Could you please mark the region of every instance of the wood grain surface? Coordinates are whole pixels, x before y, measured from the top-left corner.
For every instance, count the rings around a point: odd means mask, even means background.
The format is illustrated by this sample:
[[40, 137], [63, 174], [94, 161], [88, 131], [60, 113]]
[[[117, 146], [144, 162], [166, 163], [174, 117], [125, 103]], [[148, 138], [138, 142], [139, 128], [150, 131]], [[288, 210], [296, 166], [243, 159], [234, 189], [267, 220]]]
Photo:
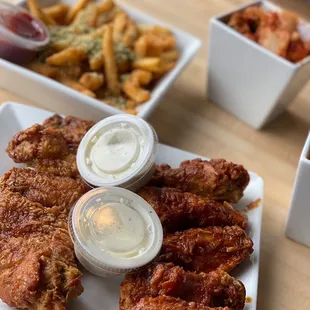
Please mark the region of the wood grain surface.
[[[168, 92], [166, 96], [150, 119], [158, 134], [161, 142], [202, 155], [215, 158], [222, 157], [241, 164], [260, 175], [265, 179], [265, 194], [262, 239], [258, 306], [258, 310], [310, 310], [310, 250], [285, 238], [284, 228], [290, 202], [291, 194], [299, 156], [308, 132], [310, 123], [310, 84], [306, 86], [290, 106], [286, 112], [260, 132], [252, 129], [218, 107], [207, 101], [206, 96], [208, 27], [209, 19], [213, 16], [235, 8], [248, 2], [244, 0], [130, 0], [118, 2], [131, 6], [200, 37], [203, 41], [203, 45], [197, 56]], [[293, 9], [306, 19], [310, 19], [310, 5], [302, 0], [278, 0], [274, 2], [288, 8]], [[0, 102], [11, 100], [28, 104], [32, 104], [10, 93], [0, 90]]]

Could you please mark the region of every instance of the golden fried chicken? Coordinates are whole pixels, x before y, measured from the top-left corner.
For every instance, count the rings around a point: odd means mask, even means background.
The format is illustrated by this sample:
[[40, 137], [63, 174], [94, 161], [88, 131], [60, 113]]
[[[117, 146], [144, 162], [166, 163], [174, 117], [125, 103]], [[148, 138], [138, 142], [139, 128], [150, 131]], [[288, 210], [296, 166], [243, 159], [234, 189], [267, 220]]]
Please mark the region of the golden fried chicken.
[[241, 228], [237, 226], [227, 226], [223, 228], [221, 227], [195, 228], [186, 231], [169, 234], [164, 237], [162, 249], [158, 261], [165, 262], [170, 262], [183, 267], [187, 270], [199, 272], [208, 272], [220, 269], [229, 272], [253, 253], [253, 242]]
[[73, 246], [67, 228], [67, 211], [61, 207], [44, 208], [41, 204], [32, 202], [18, 193], [2, 190], [0, 196], [0, 298], [10, 306], [21, 309], [40, 310], [65, 310], [68, 300], [75, 298], [83, 292], [80, 279], [81, 274], [76, 265]]
[[50, 159], [63, 158], [69, 154], [69, 149], [67, 143], [60, 132], [58, 132], [52, 129], [45, 129], [42, 125], [36, 124], [31, 127], [23, 131], [18, 132], [11, 140], [8, 144], [7, 151], [10, 157], [17, 163], [27, 163], [32, 161], [35, 159]]
[[53, 174], [59, 176], [63, 176], [74, 177], [78, 175], [78, 171], [76, 163], [76, 149], [70, 149], [61, 132], [51, 128], [46, 128], [41, 125], [36, 124], [31, 127], [23, 131], [21, 131], [14, 136], [9, 143], [7, 149], [9, 156], [17, 163], [24, 163], [28, 166], [40, 171]]
[[154, 264], [143, 270], [131, 274], [127, 274], [121, 286], [120, 305], [120, 310], [129, 310], [141, 300], [141, 298], [155, 297], [164, 295], [182, 299], [188, 303], [193, 302], [209, 307], [227, 307], [233, 310], [243, 310], [245, 302], [245, 289], [243, 283], [235, 279], [225, 272], [221, 270], [208, 273], [196, 273], [184, 271], [184, 268], [170, 264]]
[[5, 174], [0, 180], [0, 190], [6, 189], [12, 192], [19, 192], [25, 197], [34, 202], [38, 202], [46, 207], [61, 206], [65, 207], [69, 211], [77, 200], [85, 193], [89, 190], [89, 188], [84, 181], [79, 178], [74, 179], [67, 177], [52, 176], [52, 175], [25, 168], [13, 168]]
[[77, 147], [86, 133], [96, 122], [81, 119], [72, 116], [68, 116], [64, 118], [56, 114], [51, 117], [45, 120], [43, 124], [44, 128], [52, 128], [57, 130], [61, 132], [68, 145], [72, 147]]
[[138, 194], [152, 206], [158, 215], [164, 228], [165, 232], [173, 232], [194, 227], [219, 226], [227, 226], [237, 225], [246, 230], [248, 222], [246, 214], [239, 211], [234, 210], [230, 204], [226, 202], [219, 202], [211, 200], [208, 198], [189, 193], [183, 192], [177, 189], [171, 188], [166, 188], [146, 187], [139, 190]]
[[226, 307], [225, 308], [219, 307], [214, 308], [214, 307], [211, 308], [203, 305], [192, 302], [187, 302], [181, 299], [172, 297], [164, 296], [158, 296], [160, 297], [150, 298], [143, 298], [134, 306], [129, 309], [132, 310], [230, 310], [230, 308]]
[[199, 159], [183, 161], [179, 168], [173, 169], [168, 165], [164, 165], [158, 166], [153, 178], [151, 181], [151, 185], [162, 187], [170, 187], [177, 188], [184, 192], [189, 192], [208, 197], [215, 200], [233, 202], [238, 202], [243, 195], [243, 193], [249, 182], [250, 178], [248, 172], [243, 166], [231, 163], [223, 159], [215, 159], [210, 161]]

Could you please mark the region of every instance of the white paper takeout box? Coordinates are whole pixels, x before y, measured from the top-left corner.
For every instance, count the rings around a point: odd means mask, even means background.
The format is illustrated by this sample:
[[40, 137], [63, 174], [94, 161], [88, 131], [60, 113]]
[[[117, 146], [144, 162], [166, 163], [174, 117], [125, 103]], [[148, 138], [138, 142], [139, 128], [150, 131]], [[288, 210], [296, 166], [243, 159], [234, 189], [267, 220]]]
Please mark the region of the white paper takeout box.
[[294, 98], [301, 89], [306, 83], [310, 75], [310, 57], [305, 58], [303, 61], [295, 64], [275, 54], [247, 38], [227, 25], [230, 17], [233, 13], [243, 10], [247, 7], [255, 5], [258, 6], [263, 6], [266, 11], [281, 11], [281, 8], [267, 1], [257, 1], [220, 16], [213, 18], [210, 22], [211, 33], [209, 45], [208, 90], [208, 95], [209, 99], [251, 126], [258, 129], [281, 113]]
[[290, 209], [287, 221], [286, 228], [285, 232], [287, 237], [309, 247], [310, 247], [310, 189], [310, 161], [309, 157], [310, 153], [310, 132], [306, 141], [300, 157], [299, 163], [295, 180], [294, 190], [293, 191]]
[[[46, 109], [62, 114], [72, 115], [89, 119], [99, 120], [107, 116], [118, 114], [122, 111], [98, 100], [91, 98], [57, 82], [17, 65], [11, 63], [0, 58], [0, 87], [17, 94], [33, 102]], [[121, 6], [138, 24], [152, 24], [161, 25], [171, 30], [176, 38], [177, 42], [177, 46], [180, 52], [180, 57], [175, 67], [164, 76], [155, 86], [151, 92], [151, 99], [138, 107], [138, 115], [142, 118], [147, 118], [159, 103], [165, 93], [179, 75], [197, 52], [201, 45], [200, 40], [189, 34], [133, 9]], [[56, 0], [40, 0], [42, 7], [60, 2]], [[71, 5], [77, 0], [62, 0], [60, 1]], [[25, 1], [21, 0], [18, 5], [25, 6]]]

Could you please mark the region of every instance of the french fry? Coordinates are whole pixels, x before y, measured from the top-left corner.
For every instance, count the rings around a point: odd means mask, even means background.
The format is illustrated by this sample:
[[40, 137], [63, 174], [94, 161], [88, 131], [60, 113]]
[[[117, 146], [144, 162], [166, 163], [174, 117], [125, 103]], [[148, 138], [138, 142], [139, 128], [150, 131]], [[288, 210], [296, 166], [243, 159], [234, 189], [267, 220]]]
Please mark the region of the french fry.
[[137, 110], [135, 109], [123, 109], [124, 112], [128, 114], [135, 115], [137, 115]]
[[160, 57], [163, 62], [173, 62], [177, 60], [179, 58], [180, 54], [177, 50], [173, 50], [169, 51], [161, 53]]
[[62, 3], [57, 3], [59, 4], [56, 4], [46, 8], [43, 8], [43, 12], [48, 16], [59, 23], [63, 23], [66, 15], [67, 15], [69, 8], [70, 7], [66, 4]]
[[143, 85], [147, 85], [151, 82], [152, 78], [152, 73], [148, 71], [137, 69], [139, 70], [134, 70], [129, 78], [130, 80], [131, 78], [132, 82], [138, 86]]
[[119, 95], [120, 93], [120, 88], [119, 79], [115, 57], [114, 50], [113, 32], [113, 28], [110, 24], [107, 28], [103, 37], [102, 48], [103, 57], [105, 65], [104, 67], [105, 71], [105, 75], [107, 84], [107, 87], [111, 93], [115, 95]]
[[138, 32], [137, 25], [133, 22], [129, 22], [129, 24], [123, 35], [122, 42], [124, 45], [131, 48], [136, 40], [138, 36]]
[[40, 19], [44, 24], [49, 25], [56, 25], [57, 23], [52, 18], [47, 15], [41, 10], [40, 6], [37, 1], [38, 0], [27, 0], [27, 3], [30, 13], [34, 16]]
[[67, 86], [84, 94], [90, 97], [95, 98], [96, 98], [96, 94], [90, 90], [88, 89], [84, 86], [74, 80], [71, 79], [67, 77], [62, 77], [58, 79], [59, 82]]
[[140, 33], [140, 34], [144, 34], [151, 33], [163, 36], [166, 36], [171, 35], [171, 31], [168, 29], [164, 27], [155, 25], [144, 24], [140, 24], [137, 26]]
[[57, 77], [58, 71], [56, 67], [53, 67], [47, 64], [42, 63], [37, 61], [34, 61], [26, 65], [27, 68], [42, 75], [53, 79]]
[[109, 11], [113, 9], [115, 5], [114, 1], [110, 0], [106, 0], [98, 4], [98, 14], [100, 14], [100, 15]]
[[138, 86], [134, 84], [131, 80], [128, 80], [123, 83], [122, 88], [125, 94], [131, 99], [135, 101], [140, 104], [141, 103], [145, 102], [150, 99], [150, 92], [146, 90], [145, 90]]
[[70, 9], [66, 17], [66, 23], [69, 24], [70, 24], [80, 11], [86, 7], [90, 0], [77, 0], [73, 6]]
[[137, 55], [141, 58], [143, 58], [147, 56], [147, 52], [148, 44], [147, 40], [145, 36], [141, 36], [134, 44], [134, 50]]
[[93, 91], [98, 89], [102, 86], [104, 82], [104, 75], [96, 72], [87, 72], [83, 74], [79, 80], [79, 83], [89, 89]]
[[124, 30], [125, 32], [126, 25], [128, 21], [128, 17], [126, 13], [124, 12], [119, 12], [115, 17], [113, 23], [113, 38], [115, 42], [121, 40]]
[[66, 49], [52, 55], [47, 58], [46, 61], [48, 64], [56, 66], [61, 66], [72, 65], [80, 63], [81, 61], [87, 57], [87, 55], [83, 49], [82, 48], [74, 47], [70, 47]]
[[148, 71], [153, 72], [157, 72], [159, 68], [161, 62], [159, 57], [147, 57], [139, 59], [138, 59], [134, 61], [132, 65], [134, 69], [139, 69]]
[[98, 9], [96, 3], [90, 3], [82, 10], [77, 14], [72, 23], [72, 25], [86, 25], [90, 27], [95, 27], [97, 21], [98, 13]]
[[90, 68], [92, 71], [96, 71], [100, 69], [103, 65], [104, 62], [103, 61], [102, 53], [98, 53], [98, 54], [93, 55], [89, 57], [89, 64]]

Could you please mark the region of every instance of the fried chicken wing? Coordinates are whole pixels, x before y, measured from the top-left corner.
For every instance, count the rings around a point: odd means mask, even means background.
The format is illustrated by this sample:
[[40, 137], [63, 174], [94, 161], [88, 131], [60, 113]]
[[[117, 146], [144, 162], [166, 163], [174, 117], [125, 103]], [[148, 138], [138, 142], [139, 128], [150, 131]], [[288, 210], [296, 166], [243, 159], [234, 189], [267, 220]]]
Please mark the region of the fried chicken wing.
[[196, 228], [190, 229], [186, 231], [165, 235], [162, 248], [158, 261], [165, 262], [170, 262], [183, 267], [187, 270], [199, 272], [208, 272], [220, 269], [229, 272], [244, 260], [249, 257], [253, 250], [253, 242], [239, 226], [227, 226], [223, 228], [221, 227]]
[[183, 192], [177, 189], [171, 188], [166, 188], [146, 187], [139, 190], [138, 194], [152, 206], [158, 215], [162, 223], [165, 232], [173, 232], [195, 227], [218, 226], [230, 226], [237, 225], [246, 230], [248, 222], [246, 214], [239, 211], [234, 210], [230, 204], [226, 202], [219, 202], [211, 200], [208, 198], [189, 193]]
[[77, 200], [85, 193], [89, 190], [89, 187], [79, 178], [74, 179], [67, 177], [52, 176], [49, 174], [44, 173], [25, 168], [13, 168], [5, 174], [0, 180], [0, 190], [6, 189], [12, 192], [19, 192], [25, 197], [34, 202], [38, 202], [46, 207], [60, 206], [64, 207], [69, 211]]
[[67, 156], [69, 152], [69, 149], [67, 144], [61, 133], [51, 129], [45, 129], [42, 125], [36, 124], [31, 127], [23, 131], [18, 132], [11, 140], [8, 145], [7, 150], [10, 157], [17, 163], [25, 163], [33, 161], [35, 159], [52, 159], [61, 158]]
[[248, 184], [250, 179], [248, 172], [243, 166], [234, 164], [223, 159], [217, 159], [208, 161], [200, 159], [195, 159], [182, 162], [179, 168], [173, 169], [168, 165], [164, 165], [158, 166], [153, 178], [150, 184], [161, 187], [170, 187], [177, 188], [184, 192], [189, 192], [208, 197], [215, 200], [221, 201], [236, 202], [240, 200], [243, 195], [243, 192]]
[[67, 228], [67, 212], [61, 207], [44, 208], [41, 204], [32, 202], [18, 193], [2, 190], [0, 196], [0, 298], [10, 306], [21, 309], [40, 310], [65, 310], [68, 300], [75, 298], [83, 292], [80, 279], [81, 274], [76, 265], [73, 246]]
[[85, 120], [71, 116], [68, 116], [64, 118], [56, 114], [55, 115], [45, 120], [43, 124], [44, 128], [52, 128], [57, 130], [61, 132], [68, 145], [72, 146], [77, 147], [86, 133], [96, 122]]
[[221, 270], [208, 273], [199, 273], [187, 272], [181, 267], [170, 264], [154, 264], [143, 270], [131, 274], [127, 274], [121, 286], [120, 306], [120, 310], [128, 310], [140, 301], [140, 298], [155, 297], [164, 295], [182, 299], [187, 302], [194, 302], [209, 307], [228, 307], [234, 310], [240, 310], [244, 308], [245, 298], [245, 289], [243, 283], [235, 279], [225, 272]]
[[227, 307], [223, 308], [221, 307], [212, 308], [199, 304], [192, 302], [185, 302], [185, 301], [178, 298], [171, 297], [165, 296], [158, 296], [160, 297], [150, 298], [143, 298], [134, 306], [129, 309], [132, 310], [186, 310], [231, 310]]

